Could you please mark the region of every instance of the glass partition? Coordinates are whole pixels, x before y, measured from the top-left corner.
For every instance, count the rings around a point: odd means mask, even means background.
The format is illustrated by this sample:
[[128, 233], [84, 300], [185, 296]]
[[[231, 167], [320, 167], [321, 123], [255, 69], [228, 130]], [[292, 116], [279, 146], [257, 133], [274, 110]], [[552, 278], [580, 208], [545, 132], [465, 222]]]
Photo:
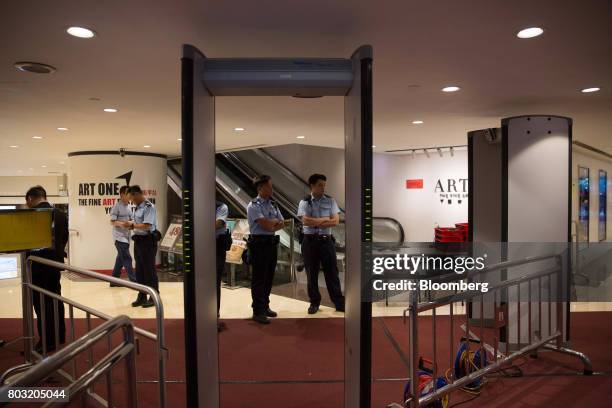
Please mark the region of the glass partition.
[[589, 242], [589, 212], [590, 206], [589, 197], [590, 193], [589, 172], [589, 168], [579, 167], [579, 180], [578, 178], [579, 186], [579, 231], [577, 231], [579, 242]]
[[598, 223], [598, 241], [605, 241], [607, 238], [607, 171], [599, 170], [599, 200]]

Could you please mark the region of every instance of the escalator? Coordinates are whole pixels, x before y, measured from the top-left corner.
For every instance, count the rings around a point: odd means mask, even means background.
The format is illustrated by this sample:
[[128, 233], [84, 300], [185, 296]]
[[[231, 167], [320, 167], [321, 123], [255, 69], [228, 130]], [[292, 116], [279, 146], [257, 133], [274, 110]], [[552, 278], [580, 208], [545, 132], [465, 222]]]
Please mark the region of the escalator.
[[[239, 151], [218, 153], [216, 157], [216, 198], [226, 203], [229, 208], [229, 218], [247, 218], [246, 210], [249, 203], [257, 194], [252, 184], [253, 180], [261, 174], [267, 174], [272, 177], [274, 186], [273, 198], [277, 203], [286, 220], [294, 220], [279, 232], [280, 244], [277, 268], [274, 280], [273, 293], [287, 297], [298, 297], [304, 295], [295, 290], [294, 282], [305, 286], [306, 280], [305, 274], [297, 273], [303, 270], [300, 246], [297, 242], [297, 226], [302, 224], [297, 216], [298, 202], [309, 193], [308, 184], [262, 149], [252, 149]], [[385, 242], [400, 243], [404, 241], [404, 232], [400, 223], [391, 218], [375, 217], [373, 221], [373, 238], [375, 242]], [[339, 225], [334, 229], [340, 281], [344, 282], [344, 269], [345, 235], [344, 212], [341, 208]], [[168, 160], [168, 186], [181, 198], [182, 159], [177, 158]], [[241, 286], [249, 286], [248, 268], [241, 266], [242, 272], [236, 272], [230, 280]], [[233, 265], [235, 271], [238, 265]]]
[[[300, 221], [296, 214], [299, 201], [310, 192], [307, 182], [301, 178], [262, 149], [254, 149], [220, 153], [216, 154], [216, 182], [217, 198], [227, 203], [230, 208], [230, 214], [236, 217], [245, 218], [247, 205], [252, 198], [256, 196], [256, 192], [252, 185], [252, 180], [262, 174], [267, 174], [272, 177], [274, 185], [274, 198], [286, 219], [294, 219], [299, 226]], [[400, 223], [392, 218], [374, 217], [374, 242], [404, 242], [404, 232]], [[171, 188], [180, 196], [182, 162], [179, 158], [168, 160], [168, 182]], [[334, 229], [339, 251], [343, 252], [345, 239], [344, 222], [344, 211], [341, 207], [340, 225]]]

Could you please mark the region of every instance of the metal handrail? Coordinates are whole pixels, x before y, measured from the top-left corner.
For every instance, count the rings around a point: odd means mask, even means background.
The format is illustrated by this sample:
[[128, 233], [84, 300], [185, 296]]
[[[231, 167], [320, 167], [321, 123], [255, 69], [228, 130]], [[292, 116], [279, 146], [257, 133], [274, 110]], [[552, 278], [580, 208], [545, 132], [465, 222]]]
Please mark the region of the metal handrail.
[[[402, 405], [394, 404], [389, 405], [415, 408], [426, 406], [448, 394], [467, 385], [491, 372], [500, 368], [517, 358], [529, 353], [536, 353], [538, 349], [543, 348], [577, 357], [581, 360], [584, 366], [583, 374], [588, 375], [593, 373], [591, 362], [585, 354], [563, 347], [562, 295], [563, 287], [561, 278], [556, 278], [556, 288], [557, 298], [553, 299], [552, 277], [563, 273], [563, 256], [559, 254], [530, 257], [519, 260], [502, 262], [482, 269], [479, 273], [510, 268], [549, 259], [556, 259], [555, 267], [549, 267], [536, 272], [507, 280], [491, 286], [487, 289], [494, 295], [494, 307], [497, 308], [498, 295], [514, 286], [517, 292], [516, 315], [512, 316], [507, 310], [503, 314], [504, 323], [496, 328], [496, 331], [505, 326], [507, 341], [506, 353], [510, 351], [509, 322], [510, 317], [517, 320], [516, 331], [518, 350], [507, 355], [499, 357], [497, 346], [497, 334], [492, 354], [493, 361], [485, 364], [484, 333], [484, 311], [485, 293], [465, 292], [449, 296], [433, 301], [419, 302], [418, 289], [410, 292], [410, 307], [403, 312], [406, 318], [406, 311], [410, 312], [409, 336], [410, 364], [410, 392], [407, 400]], [[453, 367], [453, 304], [460, 301], [473, 301], [479, 299], [480, 304], [480, 365], [460, 378], [448, 377], [449, 382], [441, 387], [437, 387], [438, 370], [436, 324], [436, 309], [445, 306], [449, 306], [450, 328], [450, 367]], [[418, 375], [418, 362], [419, 358], [418, 339], [419, 328], [418, 321], [419, 313], [431, 310], [433, 337], [433, 358], [432, 379], [433, 389], [424, 396], [420, 395]], [[529, 300], [527, 304], [528, 326], [528, 339], [526, 344], [521, 335], [521, 287], [523, 283], [528, 283]], [[532, 302], [531, 298], [532, 284], [535, 280], [538, 284], [537, 315], [537, 330], [532, 332]], [[543, 331], [543, 304], [542, 283], [546, 277], [548, 298], [546, 311], [548, 315], [548, 328], [546, 336]], [[465, 326], [467, 349], [469, 354], [472, 335], [470, 329], [470, 319], [468, 318]], [[554, 331], [552, 324], [552, 304], [556, 306]], [[463, 280], [467, 276], [456, 276], [455, 280]]]
[[[165, 341], [164, 316], [163, 304], [159, 295], [154, 289], [148, 286], [124, 280], [85, 269], [35, 256], [29, 256], [26, 261], [25, 273], [22, 272], [24, 299], [24, 325], [28, 326], [26, 330], [26, 360], [28, 360], [32, 349], [33, 327], [33, 318], [31, 308], [31, 289], [50, 297], [57, 301], [61, 301], [84, 311], [89, 315], [93, 315], [106, 320], [112, 319], [112, 317], [32, 284], [31, 271], [32, 262], [54, 267], [60, 270], [66, 270], [84, 276], [108, 282], [120, 286], [129, 288], [149, 295], [154, 303], [156, 314], [157, 334], [135, 327], [134, 329], [136, 333], [157, 342], [157, 351], [159, 382], [159, 397], [160, 407], [166, 407], [166, 386], [165, 382], [166, 372], [166, 360], [168, 352]], [[45, 330], [43, 330], [42, 338], [43, 355], [46, 354]], [[41, 302], [42, 324], [44, 328], [44, 302]], [[56, 327], [59, 321], [55, 318]], [[59, 330], [56, 328], [56, 335]]]
[[[115, 365], [125, 358], [126, 360], [128, 387], [128, 406], [137, 407], [135, 358], [134, 329], [132, 321], [126, 315], [120, 315], [100, 325], [58, 352], [36, 364], [10, 384], [0, 388], [0, 395], [12, 388], [21, 387], [30, 387], [35, 386], [73, 360], [84, 351], [89, 349], [102, 339], [108, 337], [118, 329], [123, 328], [123, 342], [103, 358], [95, 365], [72, 383], [67, 389], [67, 393], [70, 398], [87, 388], [103, 375], [107, 374]], [[44, 406], [52, 406], [66, 403], [58, 401], [52, 401]], [[109, 406], [111, 405], [109, 395]]]

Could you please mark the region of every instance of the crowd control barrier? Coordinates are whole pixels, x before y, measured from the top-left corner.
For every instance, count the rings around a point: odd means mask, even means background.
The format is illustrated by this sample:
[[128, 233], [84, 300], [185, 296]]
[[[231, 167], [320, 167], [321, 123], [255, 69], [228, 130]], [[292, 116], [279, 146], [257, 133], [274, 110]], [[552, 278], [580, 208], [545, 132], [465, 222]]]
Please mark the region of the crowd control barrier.
[[[409, 292], [409, 306], [404, 312], [404, 319], [409, 318], [409, 342], [410, 378], [402, 403], [389, 403], [388, 408], [444, 407], [453, 391], [476, 386], [489, 374], [499, 371], [521, 356], [534, 355], [541, 349], [567, 354], [579, 358], [584, 366], [583, 375], [593, 374], [590, 359], [583, 353], [564, 347], [563, 338], [563, 287], [562, 282], [563, 260], [561, 255], [547, 255], [518, 260], [503, 262], [479, 270], [474, 270], [460, 279], [470, 278], [474, 275], [503, 270], [543, 261], [554, 261], [553, 267], [537, 268], [536, 272], [526, 272], [489, 286], [488, 293], [462, 292], [434, 300], [421, 302], [418, 290]], [[485, 325], [484, 312], [485, 296], [493, 296], [497, 321], [502, 322], [496, 329], [506, 330], [506, 338], [510, 337], [507, 332], [510, 327], [517, 331], [518, 345], [515, 350], [499, 350], [499, 338], [495, 337], [492, 346], [485, 343]], [[460, 339], [453, 335], [457, 317], [454, 311], [455, 304], [461, 302], [470, 305], [473, 301], [480, 308], [479, 325], [480, 339], [471, 332], [470, 319], [465, 314], [465, 335]], [[432, 325], [433, 355], [428, 369], [424, 371], [419, 343], [419, 314], [431, 313]], [[443, 371], [438, 368], [438, 338], [441, 307], [448, 315], [450, 328], [449, 345], [449, 369]], [[508, 313], [508, 305], [502, 303], [502, 297], [507, 296], [508, 290], [517, 291], [516, 313]], [[526, 308], [528, 335], [521, 334], [521, 316]], [[521, 301], [520, 290], [529, 290], [527, 301]], [[467, 356], [468, 369], [460, 370], [465, 360], [462, 356]], [[507, 319], [517, 319], [514, 325]], [[423, 377], [430, 382], [424, 385]], [[532, 286], [537, 289], [532, 293]]]

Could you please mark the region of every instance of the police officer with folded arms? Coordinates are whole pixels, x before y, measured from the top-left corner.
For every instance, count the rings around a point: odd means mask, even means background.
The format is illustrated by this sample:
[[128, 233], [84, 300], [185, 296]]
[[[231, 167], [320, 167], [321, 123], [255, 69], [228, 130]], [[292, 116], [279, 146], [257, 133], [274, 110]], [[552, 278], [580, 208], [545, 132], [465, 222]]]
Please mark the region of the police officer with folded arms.
[[307, 288], [310, 304], [307, 314], [314, 314], [318, 311], [321, 300], [318, 282], [319, 271], [322, 267], [327, 288], [330, 297], [337, 311], [344, 312], [345, 300], [342, 294], [337, 263], [335, 244], [335, 240], [332, 234], [332, 228], [339, 224], [339, 208], [334, 198], [325, 194], [326, 182], [326, 176], [322, 174], [314, 174], [309, 177], [308, 182], [311, 193], [299, 202], [298, 215], [301, 219], [303, 224], [303, 237], [301, 249], [307, 276]]
[[[217, 315], [219, 319], [220, 306], [221, 284], [222, 276], [224, 269], [226, 257], [226, 252], [230, 249], [232, 240], [230, 233], [227, 227], [227, 219], [229, 211], [228, 206], [224, 203], [217, 200], [215, 204], [215, 227], [216, 249], [216, 263], [217, 285]], [[218, 331], [224, 330], [227, 326], [222, 322], [218, 322], [217, 325]]]
[[[129, 187], [129, 197], [135, 206], [133, 220], [128, 223], [129, 227], [133, 230], [134, 251], [136, 267], [136, 282], [149, 286], [159, 292], [159, 286], [155, 263], [156, 257], [158, 236], [156, 216], [156, 210], [153, 204], [145, 198], [140, 187], [137, 185]], [[141, 306], [145, 308], [154, 306], [154, 302], [151, 298], [147, 299], [146, 294], [139, 292], [137, 299], [132, 304], [133, 307]]]
[[252, 281], [251, 286], [252, 298], [253, 320], [261, 324], [270, 324], [269, 317], [276, 317], [277, 313], [270, 309], [270, 295], [277, 262], [277, 254], [279, 239], [274, 233], [283, 228], [284, 219], [276, 203], [271, 199], [273, 192], [272, 180], [270, 176], [262, 175], [254, 183], [258, 195], [249, 204], [247, 208], [247, 215], [250, 231], [248, 243], [248, 249], [252, 271]]

